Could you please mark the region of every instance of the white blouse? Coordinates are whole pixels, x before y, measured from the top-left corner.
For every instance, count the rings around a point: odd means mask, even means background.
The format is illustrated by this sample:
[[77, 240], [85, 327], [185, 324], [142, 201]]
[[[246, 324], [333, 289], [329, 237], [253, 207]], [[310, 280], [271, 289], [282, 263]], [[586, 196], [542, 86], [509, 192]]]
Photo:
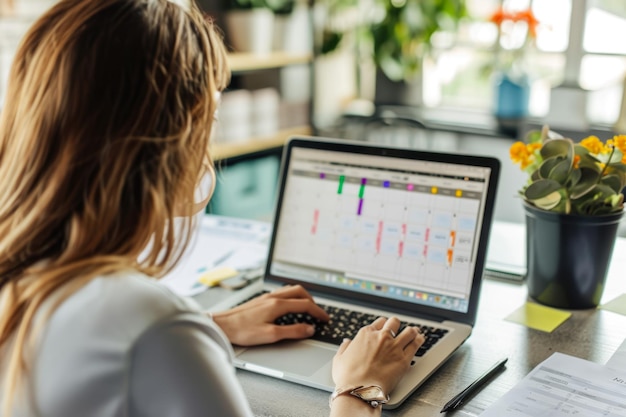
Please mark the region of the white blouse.
[[78, 416], [102, 417], [219, 416], [227, 417], [252, 416], [248, 403], [238, 382], [231, 362], [232, 348], [222, 331], [203, 313], [195, 302], [179, 297], [157, 282], [138, 273], [96, 278], [64, 301], [52, 315], [45, 327], [27, 381], [34, 388], [35, 410], [27, 403], [20, 404], [17, 416], [65, 417]]

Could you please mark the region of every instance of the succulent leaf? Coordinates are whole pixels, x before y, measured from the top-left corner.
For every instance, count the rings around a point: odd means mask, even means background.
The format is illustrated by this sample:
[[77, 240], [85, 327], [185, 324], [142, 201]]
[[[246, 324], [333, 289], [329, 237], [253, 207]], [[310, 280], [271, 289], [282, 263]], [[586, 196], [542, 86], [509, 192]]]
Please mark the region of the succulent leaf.
[[583, 146], [579, 144], [575, 144], [574, 146], [574, 150], [575, 154], [580, 156], [585, 155], [590, 155], [589, 150]]
[[612, 153], [604, 154], [599, 154], [598, 159], [602, 162], [606, 164], [620, 164], [621, 166], [621, 162], [623, 158], [623, 154], [618, 148], [614, 148], [613, 152]]
[[546, 159], [556, 156], [560, 156], [569, 158], [573, 160], [574, 150], [574, 145], [570, 140], [566, 139], [552, 139], [545, 142], [544, 145], [541, 149], [541, 156]]
[[[559, 205], [562, 201], [562, 194], [557, 191], [551, 193], [546, 196], [533, 201], [534, 204], [538, 207], [545, 210], [552, 210]], [[564, 208], [559, 211], [564, 211]]]
[[562, 159], [561, 157], [556, 156], [554, 157], [548, 158], [543, 161], [540, 166], [538, 170], [539, 176], [541, 178], [547, 179], [550, 178], [550, 173], [554, 168]]
[[591, 154], [582, 154], [578, 156], [580, 156], [580, 160], [578, 164], [579, 168], [587, 168], [592, 169], [599, 172], [600, 170], [599, 166], [597, 165], [601, 162]]
[[541, 179], [540, 175], [539, 170], [535, 170], [531, 175], [530, 179], [532, 183], [533, 182], [537, 181]]
[[530, 200], [533, 201], [543, 198], [561, 189], [562, 185], [558, 182], [551, 179], [541, 179], [535, 182], [534, 182], [527, 187], [524, 193], [525, 197]]
[[572, 166], [571, 161], [567, 159], [563, 159], [556, 164], [552, 169], [549, 174], [548, 178], [554, 180], [563, 185], [567, 182]]
[[581, 175], [580, 179], [577, 184], [573, 186], [570, 190], [570, 197], [573, 199], [578, 199], [580, 198], [592, 190], [596, 185], [599, 179], [599, 173], [592, 169], [582, 168], [578, 171], [580, 171]]
[[570, 173], [567, 181], [566, 186], [571, 189], [573, 187], [578, 184], [580, 180], [582, 177], [582, 173], [580, 169], [573, 169]]
[[621, 180], [619, 176], [617, 175], [611, 174], [613, 175], [607, 175], [603, 177], [602, 176], [601, 183], [605, 185], [606, 185], [612, 189], [615, 193], [619, 193], [622, 189], [623, 188]]

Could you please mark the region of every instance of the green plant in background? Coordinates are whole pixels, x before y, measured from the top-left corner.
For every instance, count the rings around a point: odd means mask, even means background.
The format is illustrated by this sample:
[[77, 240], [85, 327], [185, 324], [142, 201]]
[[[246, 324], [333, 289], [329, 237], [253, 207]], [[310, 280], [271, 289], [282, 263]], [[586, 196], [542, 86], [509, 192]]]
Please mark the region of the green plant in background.
[[321, 52], [325, 54], [336, 49], [347, 34], [354, 33], [358, 44], [368, 51], [376, 66], [381, 69], [388, 78], [394, 81], [410, 80], [420, 71], [423, 58], [431, 50], [431, 39], [437, 31], [455, 31], [461, 18], [467, 16], [466, 1], [460, 0], [370, 0], [366, 5], [364, 1], [350, 0], [326, 0], [329, 16], [329, 21], [333, 23], [333, 18], [351, 8], [357, 8], [363, 11], [353, 25], [331, 25], [325, 28], [324, 39]]
[[626, 185], [626, 135], [615, 136], [604, 143], [594, 136], [587, 137], [579, 143], [575, 143], [570, 139], [561, 137], [545, 127], [540, 131], [529, 132], [525, 142], [515, 142], [510, 149], [510, 159], [530, 175], [528, 183], [520, 192], [525, 201], [541, 209], [566, 214], [589, 215], [600, 215], [622, 211], [624, 200], [623, 190]]
[[381, 69], [389, 79], [395, 81], [408, 80], [420, 70], [422, 59], [430, 50], [432, 36], [438, 31], [446, 31], [451, 32], [455, 30], [460, 19], [468, 15], [464, 0], [443, 0], [435, 1], [413, 0], [388, 0], [378, 1], [379, 7], [384, 7], [384, 18], [380, 21], [372, 22], [371, 26], [373, 59], [377, 67]]

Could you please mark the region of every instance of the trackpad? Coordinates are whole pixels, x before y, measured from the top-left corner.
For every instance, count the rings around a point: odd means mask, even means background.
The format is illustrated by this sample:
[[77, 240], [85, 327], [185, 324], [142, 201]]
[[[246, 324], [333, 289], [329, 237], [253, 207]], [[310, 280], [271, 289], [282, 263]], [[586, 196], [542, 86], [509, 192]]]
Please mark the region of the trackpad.
[[280, 371], [285, 373], [306, 376], [310, 376], [317, 372], [323, 367], [330, 364], [337, 350], [322, 347], [311, 343], [303, 342], [285, 342], [277, 344], [252, 348], [246, 350], [237, 356], [240, 361]]

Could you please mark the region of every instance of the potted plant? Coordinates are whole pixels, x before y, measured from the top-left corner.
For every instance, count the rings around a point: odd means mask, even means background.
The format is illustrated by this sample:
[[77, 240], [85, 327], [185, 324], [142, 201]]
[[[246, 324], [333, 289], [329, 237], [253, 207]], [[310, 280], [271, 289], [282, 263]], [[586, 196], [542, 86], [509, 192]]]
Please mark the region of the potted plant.
[[527, 52], [534, 47], [539, 23], [531, 8], [514, 11], [505, 10], [501, 6], [490, 17], [490, 21], [498, 28], [498, 36], [493, 66], [494, 74], [494, 114], [503, 127], [515, 128], [519, 120], [528, 116], [528, 109], [530, 93], [530, 82], [526, 62]]
[[598, 305], [602, 294], [619, 222], [623, 215], [624, 199], [623, 191], [626, 184], [626, 135], [617, 136], [604, 142], [594, 136], [583, 139], [580, 143], [561, 137], [545, 127], [542, 131], [529, 133], [525, 142], [515, 142], [510, 149], [511, 159], [529, 174], [528, 182], [520, 192], [526, 214], [527, 236], [527, 283], [530, 296], [540, 302], [552, 306], [566, 308], [590, 308]]
[[238, 52], [249, 52], [257, 54], [266, 54], [271, 52], [273, 43], [274, 19], [274, 13], [287, 13], [291, 11], [295, 3], [295, 0], [224, 0], [224, 7], [228, 38], [233, 48]]
[[[397, 102], [397, 98], [405, 94], [408, 87], [415, 84], [419, 78], [423, 60], [431, 50], [433, 35], [439, 31], [454, 31], [459, 21], [468, 14], [464, 0], [441, 0], [436, 2], [419, 0], [371, 0], [367, 3], [354, 0], [327, 0], [329, 13], [328, 24], [325, 29], [322, 53], [334, 51], [348, 34], [354, 34], [356, 55], [364, 54], [370, 57], [378, 71], [377, 80], [377, 102], [382, 103], [391, 100], [396, 104], [408, 104]], [[359, 8], [359, 17], [352, 19], [353, 24], [335, 23], [332, 18], [345, 15], [345, 10], [351, 8]], [[406, 96], [410, 104], [416, 104], [416, 97]]]

